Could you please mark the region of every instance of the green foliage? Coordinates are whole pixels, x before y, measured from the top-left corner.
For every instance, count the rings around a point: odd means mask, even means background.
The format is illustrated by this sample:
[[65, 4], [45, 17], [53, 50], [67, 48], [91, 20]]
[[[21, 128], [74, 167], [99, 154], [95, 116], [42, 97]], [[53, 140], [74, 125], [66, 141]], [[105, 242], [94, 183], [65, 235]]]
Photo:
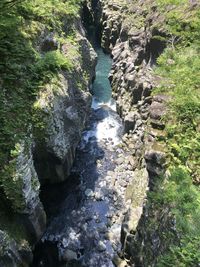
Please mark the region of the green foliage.
[[189, 267], [198, 266], [200, 262], [200, 193], [199, 189], [200, 177], [200, 76], [200, 52], [199, 48], [200, 32], [200, 12], [199, 8], [192, 8], [190, 1], [157, 0], [159, 7], [163, 12], [166, 18], [164, 27], [168, 34], [168, 46], [164, 52], [158, 59], [158, 65], [155, 70], [155, 74], [162, 77], [162, 82], [155, 91], [155, 94], [162, 93], [169, 96], [168, 105], [168, 111], [165, 117], [167, 135], [164, 141], [168, 150], [168, 155], [170, 159], [168, 169], [170, 175], [158, 181], [152, 193], [151, 191], [149, 200], [153, 208], [160, 211], [168, 208], [175, 219], [176, 234], [173, 239], [175, 241], [165, 239], [165, 233], [160, 233], [160, 238], [167, 243], [165, 251], [159, 258], [156, 266], [160, 267], [165, 266], [170, 266]]
[[[23, 191], [23, 181], [19, 174], [16, 173], [16, 161], [15, 159], [11, 161], [10, 161], [9, 165], [6, 165], [4, 169], [1, 173], [1, 184], [3, 187], [3, 189], [7, 198], [12, 202], [12, 208], [15, 210], [22, 210], [24, 209], [26, 204], [24, 200]], [[14, 191], [14, 195], [13, 193]]]
[[200, 69], [200, 60], [198, 50], [194, 46], [181, 49], [167, 49], [163, 55], [158, 60], [159, 66], [155, 72], [164, 78], [163, 82], [156, 91], [161, 91], [170, 96], [169, 106], [170, 110], [166, 118], [168, 135], [166, 141], [168, 145], [170, 155], [171, 155], [172, 164], [185, 166], [190, 174], [197, 180], [199, 179], [198, 167], [200, 164], [200, 134], [198, 130], [200, 123], [200, 75], [199, 77]]
[[172, 244], [171, 245], [167, 253], [160, 257], [156, 266], [160, 267], [163, 266], [197, 266], [200, 261], [200, 193], [198, 188], [192, 183], [192, 179], [184, 168], [174, 168], [171, 172], [170, 176], [166, 179], [158, 182], [156, 186], [156, 190], [150, 194], [150, 198], [152, 203], [156, 206], [158, 210], [166, 206], [170, 207], [172, 212], [176, 219], [176, 230], [179, 234], [180, 239], [178, 245]]
[[188, 237], [184, 237], [181, 241], [181, 246], [173, 246], [170, 248], [170, 252], [161, 258], [160, 257], [160, 261], [157, 265], [157, 267], [171, 267], [175, 266], [184, 267], [191, 267], [198, 266], [200, 259], [200, 238], [195, 236], [191, 238], [187, 236]]
[[[32, 128], [38, 139], [44, 137], [45, 119], [46, 114], [40, 108], [35, 108], [34, 104], [40, 91], [48, 84], [57, 79], [59, 71], [65, 71], [70, 72], [74, 67], [73, 58], [76, 54], [61, 53], [60, 46], [57, 50], [41, 54], [38, 41], [42, 34], [50, 32], [56, 32], [56, 37], [58, 41], [62, 38], [62, 44], [66, 42], [74, 46], [73, 21], [79, 14], [80, 0], [70, 0], [27, 0], [15, 1], [1, 0], [0, 4], [0, 100], [0, 187], [4, 183], [4, 189], [8, 198], [13, 200], [14, 195], [13, 192], [16, 192], [14, 183], [9, 183], [9, 179], [11, 180], [15, 171], [15, 159], [18, 155], [17, 144], [26, 139], [25, 137], [30, 135]], [[16, 181], [16, 188], [22, 186]], [[17, 207], [21, 205], [20, 202], [14, 206]], [[6, 182], [8, 187], [5, 187]], [[20, 192], [21, 188], [17, 191]]]
[[172, 46], [176, 43], [180, 43], [185, 46], [194, 42], [199, 43], [200, 37], [200, 8], [191, 8], [191, 2], [187, 0], [156, 0], [157, 3], [160, 10], [160, 12], [164, 13], [165, 17], [165, 24], [163, 25], [167, 32], [172, 37], [170, 41]]
[[177, 8], [178, 6], [188, 3], [188, 1], [186, 0], [156, 0], [156, 4], [157, 3], [159, 7], [163, 8], [163, 10], [166, 10], [166, 7], [169, 6], [169, 7], [174, 6]]
[[[200, 164], [200, 135], [199, 131], [200, 119], [200, 74], [199, 39], [197, 36], [200, 31], [200, 15], [199, 10], [193, 10], [192, 15], [186, 13], [183, 17], [187, 18], [187, 27], [182, 27], [180, 23], [175, 22], [169, 25], [168, 29], [170, 33], [178, 35], [178, 30], [176, 34], [174, 29], [179, 28], [182, 41], [175, 47], [168, 47], [158, 60], [158, 68], [155, 70], [158, 75], [163, 77], [163, 83], [159, 86], [155, 92], [162, 92], [169, 95], [170, 99], [169, 104], [169, 112], [166, 118], [168, 135], [166, 140], [173, 164], [185, 166], [188, 171], [197, 183], [200, 179], [200, 172], [198, 167]], [[193, 31], [188, 25], [193, 25]], [[185, 10], [179, 6], [180, 10]]]
[[37, 63], [36, 66], [36, 70], [38, 73], [42, 73], [48, 71], [55, 72], [62, 69], [65, 70], [69, 70], [73, 67], [72, 62], [65, 57], [58, 51], [49, 51], [51, 52], [47, 52]]

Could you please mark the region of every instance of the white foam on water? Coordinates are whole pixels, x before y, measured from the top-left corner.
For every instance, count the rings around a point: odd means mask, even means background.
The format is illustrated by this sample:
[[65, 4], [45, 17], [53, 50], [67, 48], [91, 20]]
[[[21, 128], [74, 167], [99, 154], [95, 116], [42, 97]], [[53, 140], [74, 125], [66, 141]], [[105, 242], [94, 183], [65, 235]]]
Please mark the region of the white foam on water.
[[109, 102], [106, 103], [109, 108], [116, 112], [117, 111], [116, 108], [116, 103], [114, 99], [112, 97], [109, 101]]
[[112, 138], [112, 141], [114, 144], [115, 145], [119, 143], [118, 130], [120, 126], [118, 122], [111, 116], [108, 116], [110, 117], [106, 117], [104, 120], [100, 121], [97, 125], [96, 132], [96, 137], [98, 141], [107, 140], [111, 140]]
[[92, 106], [91, 104], [92, 109], [97, 110], [99, 107], [100, 109], [99, 104], [100, 104], [94, 96], [92, 99]]
[[[113, 145], [117, 145], [120, 141], [119, 136], [118, 138], [118, 133], [120, 126], [119, 122], [112, 116], [112, 112], [109, 112], [109, 116], [102, 120], [94, 124], [92, 130], [86, 131], [83, 134], [83, 140], [87, 143], [91, 137], [95, 137], [97, 141], [98, 142], [107, 140], [113, 143]], [[116, 105], [114, 100], [112, 98], [109, 102], [105, 103], [101, 102], [103, 103], [98, 102], [94, 97], [92, 103], [92, 107], [95, 111], [96, 110], [103, 107], [108, 108], [114, 111], [116, 111]]]
[[92, 100], [92, 106], [91, 104], [92, 109], [96, 110], [100, 108], [105, 106], [108, 107], [114, 111], [116, 111], [116, 104], [115, 100], [111, 98], [109, 101], [110, 102], [99, 102], [94, 96]]

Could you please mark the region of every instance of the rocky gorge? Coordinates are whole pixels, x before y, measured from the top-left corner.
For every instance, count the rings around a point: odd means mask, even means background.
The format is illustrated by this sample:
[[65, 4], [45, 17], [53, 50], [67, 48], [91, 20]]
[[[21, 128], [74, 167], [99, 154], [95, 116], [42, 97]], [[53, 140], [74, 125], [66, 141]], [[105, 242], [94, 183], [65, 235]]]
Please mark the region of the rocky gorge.
[[[166, 16], [159, 8], [159, 1], [89, 0], [79, 4], [78, 15], [64, 14], [60, 20], [62, 31], [49, 30], [50, 26], [40, 22], [33, 44], [36, 50], [46, 61], [37, 65], [40, 69], [50, 67], [52, 72], [54, 65], [48, 55], [58, 51], [71, 62], [61, 62], [57, 53], [55, 62], [61, 66], [56, 70], [58, 75], [40, 87], [33, 102], [33, 121], [29, 125], [23, 137], [19, 139], [1, 171], [0, 191], [1, 209], [0, 232], [0, 266], [62, 267], [73, 266], [101, 267], [150, 266], [198, 266], [200, 259], [195, 255], [194, 263], [169, 265], [160, 258], [168, 252], [171, 245], [180, 243], [180, 236], [176, 224], [176, 218], [169, 204], [156, 203], [160, 190], [165, 186], [157, 184], [163, 179], [168, 179], [170, 172], [169, 165], [172, 160], [166, 139], [167, 134], [165, 116], [169, 111], [170, 96], [162, 92], [153, 93], [162, 82], [162, 78], [154, 72], [158, 59], [167, 47], [176, 41], [166, 27]], [[189, 10], [198, 10], [199, 4], [190, 2]], [[175, 61], [168, 59], [167, 63], [172, 67]], [[167, 11], [171, 11], [169, 4]]]

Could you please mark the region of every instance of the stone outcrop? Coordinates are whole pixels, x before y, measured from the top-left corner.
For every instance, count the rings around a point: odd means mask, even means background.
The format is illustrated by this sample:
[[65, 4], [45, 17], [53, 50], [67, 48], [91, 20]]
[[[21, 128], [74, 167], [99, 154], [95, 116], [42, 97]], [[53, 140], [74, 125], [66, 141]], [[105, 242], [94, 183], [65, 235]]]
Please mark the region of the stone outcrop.
[[42, 235], [45, 229], [46, 225], [46, 215], [39, 197], [40, 185], [37, 174], [34, 167], [31, 144], [31, 138], [29, 141], [25, 146], [25, 143], [18, 144], [16, 149], [18, 154], [15, 159], [10, 162], [9, 169], [4, 171], [5, 173], [2, 178], [4, 194], [5, 201], [8, 202], [8, 210], [2, 215], [7, 218], [2, 218], [2, 222], [6, 221], [8, 232], [9, 234], [9, 229], [13, 227], [9, 223], [11, 214], [14, 212], [13, 216], [15, 220], [23, 226], [23, 230], [25, 235], [29, 241], [34, 242], [38, 241]]
[[122, 22], [122, 12], [126, 10], [127, 10], [125, 1], [112, 1], [99, 0], [95, 0], [89, 1], [91, 0], [87, 1], [86, 2], [86, 9], [84, 10], [87, 10], [88, 14], [92, 15], [91, 18], [92, 18], [92, 22], [95, 26], [97, 33], [97, 37], [100, 37], [101, 41], [101, 45], [105, 53], [111, 53], [112, 50], [115, 45], [120, 33]]
[[80, 140], [81, 132], [84, 126], [90, 108], [91, 100], [90, 94], [88, 92], [82, 91], [75, 87], [73, 79], [67, 80], [62, 73], [60, 76], [60, 86], [55, 96], [52, 86], [47, 89], [45, 102], [43, 94], [38, 100], [41, 109], [46, 112], [47, 123], [45, 143], [36, 145], [35, 152], [35, 156], [36, 168], [39, 174], [40, 179], [43, 183], [48, 182], [54, 183], [64, 181], [69, 174], [75, 155], [75, 150]]
[[[39, 108], [44, 118], [46, 126], [44, 142], [36, 142], [35, 153], [34, 152], [35, 165], [41, 181], [43, 183], [47, 182], [54, 183], [64, 181], [68, 176], [74, 160], [76, 148], [80, 140], [81, 134], [89, 113], [91, 104], [91, 96], [88, 89], [95, 74], [95, 67], [97, 58], [96, 54], [88, 40], [86, 39], [84, 30], [80, 22], [76, 21], [75, 25], [77, 29], [77, 41], [79, 44], [79, 51], [75, 50], [74, 52], [75, 56], [72, 55], [73, 64], [76, 66], [76, 71], [74, 68], [72, 75], [65, 72], [60, 73], [57, 84], [53, 84], [47, 85], [44, 91], [40, 92], [35, 106]], [[70, 49], [74, 50], [73, 46], [67, 43], [66, 44], [62, 44], [61, 49], [64, 54], [71, 53]]]
[[106, 52], [111, 52], [116, 43], [117, 40], [120, 33], [122, 21], [121, 13], [124, 8], [124, 6], [119, 5], [116, 3], [109, 3], [109, 2], [105, 4], [103, 0], [102, 2], [103, 6], [102, 19], [102, 38], [101, 42], [102, 46]]

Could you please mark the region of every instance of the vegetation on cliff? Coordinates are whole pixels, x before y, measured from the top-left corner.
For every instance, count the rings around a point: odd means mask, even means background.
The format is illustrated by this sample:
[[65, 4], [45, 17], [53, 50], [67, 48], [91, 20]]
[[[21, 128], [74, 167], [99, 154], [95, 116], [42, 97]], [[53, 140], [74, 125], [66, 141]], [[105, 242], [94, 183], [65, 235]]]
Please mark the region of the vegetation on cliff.
[[[60, 79], [59, 73], [65, 71], [70, 75], [75, 68], [74, 60], [79, 52], [79, 46], [76, 40], [76, 36], [74, 26], [74, 22], [79, 15], [80, 1], [72, 0], [36, 0], [32, 1], [24, 0], [1, 0], [0, 3], [0, 97], [0, 197], [1, 206], [6, 210], [1, 209], [0, 229], [8, 232], [8, 234], [16, 239], [23, 236], [23, 231], [19, 234], [18, 225], [13, 223], [13, 217], [10, 212], [11, 207], [16, 211], [23, 211], [26, 205], [24, 197], [22, 176], [16, 174], [16, 160], [21, 152], [21, 144], [25, 147], [25, 153], [27, 148], [27, 155], [29, 155], [28, 147], [30, 146], [32, 136], [37, 139], [42, 138], [45, 126], [45, 114], [38, 104], [37, 100], [40, 93], [45, 91], [46, 86], [52, 85], [54, 92], [59, 87]], [[63, 51], [62, 46], [64, 44], [71, 49]], [[32, 183], [36, 181], [33, 176]], [[31, 184], [33, 187], [38, 185]]]
[[[55, 1], [49, 0], [25, 1], [11, 1], [3, 0], [0, 4], [0, 56], [1, 60], [0, 67], [1, 76], [0, 81], [0, 122], [1, 126], [0, 131], [0, 168], [2, 177], [4, 171], [8, 172], [5, 167], [9, 162], [17, 153], [16, 146], [22, 140], [26, 140], [30, 134], [32, 125], [36, 124], [40, 128], [44, 127], [40, 117], [41, 113], [37, 116], [38, 109], [33, 105], [40, 90], [47, 84], [55, 81], [59, 70], [69, 70], [74, 67], [70, 55], [61, 53], [61, 48], [59, 44], [63, 42], [70, 43], [74, 42], [73, 34], [72, 21], [78, 14], [80, 1]], [[58, 46], [52, 51], [41, 51], [42, 36], [45, 36], [45, 32], [54, 32], [58, 40]], [[68, 27], [66, 35], [65, 27]], [[41, 121], [37, 120], [38, 116]], [[3, 182], [1, 178], [0, 184]]]
[[[64, 57], [59, 48], [55, 51], [50, 51], [46, 53], [40, 53], [38, 39], [45, 32], [56, 32], [58, 36], [66, 41], [68, 37], [64, 31], [64, 27], [72, 25], [69, 22], [73, 17], [78, 15], [78, 1], [44, 1], [40, 0], [36, 1], [14, 1], [10, 2], [5, 0], [0, 2], [0, 25], [1, 29], [0, 38], [1, 42], [0, 47], [1, 63], [0, 67], [1, 73], [1, 108], [0, 106], [1, 125], [0, 142], [1, 148], [0, 167], [7, 160], [11, 149], [14, 149], [14, 145], [23, 135], [31, 124], [32, 110], [32, 105], [38, 92], [44, 84], [49, 82], [59, 69], [69, 69], [73, 66], [68, 56]], [[69, 28], [68, 33], [71, 33]]]
[[170, 215], [174, 221], [174, 229], [170, 229], [171, 233], [174, 230], [174, 239], [170, 237], [166, 238], [167, 232], [159, 233], [168, 245], [166, 253], [159, 258], [156, 266], [197, 266], [200, 262], [200, 193], [199, 189], [200, 177], [200, 75], [200, 51], [199, 47], [200, 43], [200, 7], [195, 3], [189, 3], [189, 1], [171, 1], [158, 1], [160, 10], [164, 10], [165, 20], [164, 26], [168, 36], [168, 46], [163, 53], [158, 59], [158, 65], [155, 73], [162, 77], [162, 82], [158, 87], [156, 91], [170, 96], [168, 112], [164, 119], [166, 124], [167, 135], [164, 141], [167, 145], [169, 158], [168, 175], [167, 177], [158, 181], [155, 186], [154, 191], [150, 193], [151, 206], [162, 212], [170, 207]]

